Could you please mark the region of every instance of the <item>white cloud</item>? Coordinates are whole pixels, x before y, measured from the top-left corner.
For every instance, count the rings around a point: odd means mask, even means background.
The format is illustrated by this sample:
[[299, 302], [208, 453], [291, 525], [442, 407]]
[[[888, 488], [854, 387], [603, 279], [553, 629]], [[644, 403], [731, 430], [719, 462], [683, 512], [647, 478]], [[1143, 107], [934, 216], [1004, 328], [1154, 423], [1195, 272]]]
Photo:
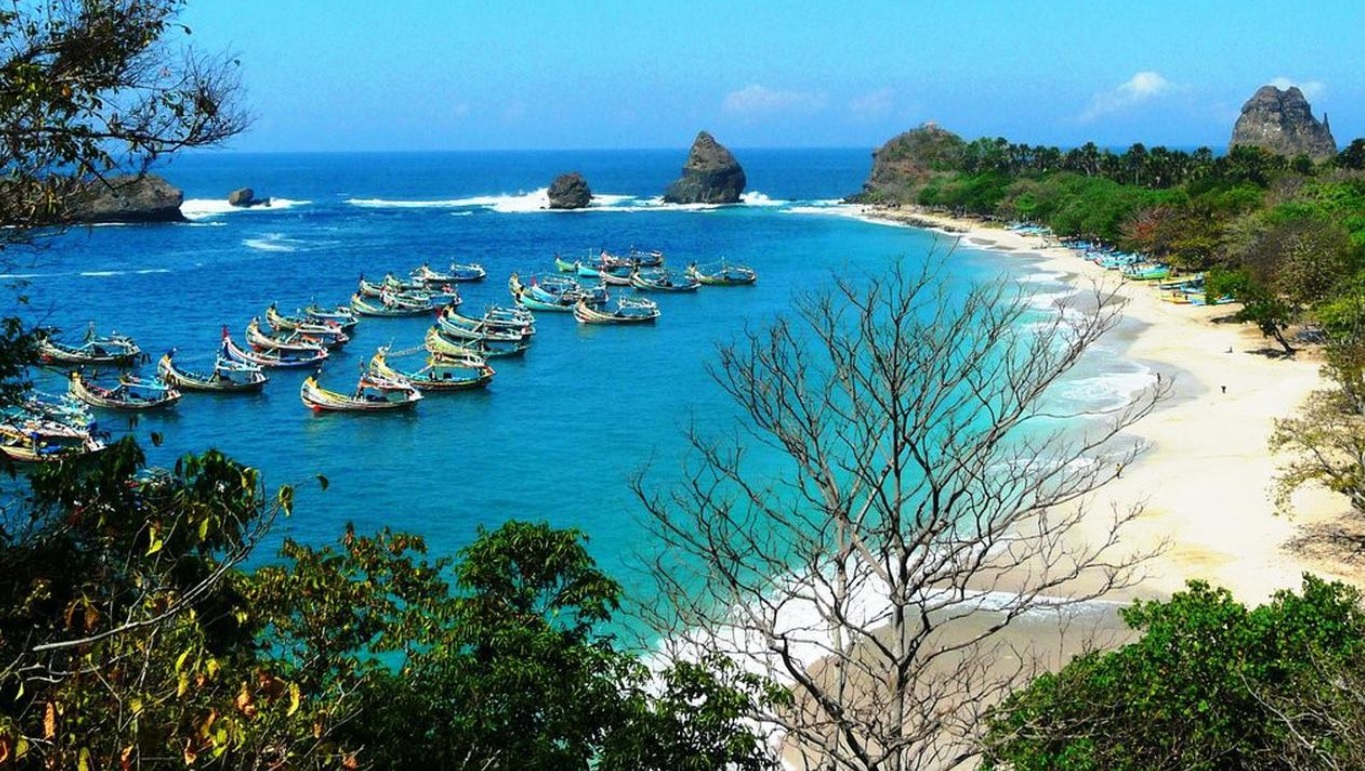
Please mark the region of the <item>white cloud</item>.
[[1080, 116], [1080, 121], [1090, 121], [1103, 116], [1114, 113], [1155, 98], [1173, 89], [1173, 84], [1157, 72], [1144, 71], [1137, 73], [1129, 80], [1110, 91], [1099, 93], [1094, 96], [1089, 106]]
[[1325, 84], [1319, 81], [1298, 81], [1282, 76], [1271, 79], [1269, 84], [1284, 91], [1292, 86], [1297, 86], [1307, 99], [1312, 100], [1323, 94], [1325, 90]]
[[757, 85], [751, 85], [745, 88], [732, 92], [725, 97], [722, 107], [725, 112], [748, 118], [764, 116], [787, 112], [805, 114], [817, 112], [824, 108], [827, 99], [824, 93], [776, 90]]
[[855, 97], [848, 104], [849, 110], [858, 117], [866, 119], [880, 118], [890, 114], [894, 106], [894, 91], [889, 88], [885, 88]]

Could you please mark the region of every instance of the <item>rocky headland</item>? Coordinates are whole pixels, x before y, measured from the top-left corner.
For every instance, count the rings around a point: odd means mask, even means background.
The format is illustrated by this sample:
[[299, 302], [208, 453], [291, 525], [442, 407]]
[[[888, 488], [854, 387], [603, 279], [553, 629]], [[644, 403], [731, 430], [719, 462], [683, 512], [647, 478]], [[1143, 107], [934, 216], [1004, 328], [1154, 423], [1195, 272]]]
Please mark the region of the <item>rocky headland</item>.
[[585, 178], [578, 172], [572, 172], [559, 175], [548, 188], [549, 209], [565, 209], [569, 210], [585, 208], [590, 204], [592, 196], [591, 190]]
[[745, 172], [731, 152], [719, 143], [706, 131], [701, 131], [694, 141], [680, 178], [668, 186], [663, 196], [665, 203], [682, 204], [725, 204], [738, 203], [747, 183]]
[[849, 202], [896, 205], [914, 202], [918, 189], [928, 182], [936, 172], [954, 168], [960, 159], [965, 142], [960, 136], [933, 123], [925, 123], [919, 127], [905, 132], [889, 140], [873, 152], [872, 170], [860, 193], [849, 197]]
[[1253, 146], [1287, 157], [1306, 155], [1315, 160], [1320, 160], [1337, 154], [1337, 144], [1331, 133], [1326, 114], [1320, 122], [1313, 117], [1310, 105], [1300, 90], [1292, 86], [1285, 91], [1268, 84], [1260, 88], [1243, 106], [1229, 142], [1229, 146]]
[[93, 181], [83, 190], [73, 195], [67, 208], [68, 217], [71, 221], [90, 224], [103, 223], [142, 223], [187, 221], [179, 208], [184, 200], [183, 192], [158, 175], [120, 177]]

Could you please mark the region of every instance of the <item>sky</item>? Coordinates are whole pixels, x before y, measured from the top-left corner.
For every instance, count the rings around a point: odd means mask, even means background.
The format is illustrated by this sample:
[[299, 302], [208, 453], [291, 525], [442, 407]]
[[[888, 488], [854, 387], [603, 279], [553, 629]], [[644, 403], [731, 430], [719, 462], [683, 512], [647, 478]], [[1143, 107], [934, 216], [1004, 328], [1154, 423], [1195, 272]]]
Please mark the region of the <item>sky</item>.
[[976, 2], [915, 0], [839, 2], [544, 0], [191, 0], [179, 19], [192, 30], [188, 40], [201, 51], [230, 53], [238, 62], [253, 127], [228, 146], [241, 151], [348, 151], [686, 148], [703, 128], [729, 148], [873, 147], [929, 120], [966, 138], [1004, 136], [1012, 141], [1068, 147], [1092, 141], [1104, 146], [1224, 147], [1242, 105], [1262, 84], [1299, 85], [1319, 119], [1326, 110], [1339, 146], [1365, 133], [1365, 54], [1358, 37], [1365, 26], [1365, 4], [1358, 0], [1201, 2], [1197, 0]]

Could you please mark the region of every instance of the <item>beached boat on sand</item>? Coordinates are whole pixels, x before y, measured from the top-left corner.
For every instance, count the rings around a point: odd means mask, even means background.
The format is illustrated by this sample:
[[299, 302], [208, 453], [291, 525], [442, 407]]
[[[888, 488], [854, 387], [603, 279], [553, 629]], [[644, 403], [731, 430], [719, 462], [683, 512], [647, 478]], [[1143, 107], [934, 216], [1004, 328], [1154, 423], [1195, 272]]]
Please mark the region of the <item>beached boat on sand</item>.
[[158, 379], [149, 379], [126, 375], [122, 376], [117, 385], [111, 388], [106, 388], [88, 381], [78, 370], [70, 374], [69, 392], [73, 397], [92, 406], [119, 410], [145, 410], [158, 409], [170, 406], [181, 398], [180, 391]]
[[355, 412], [362, 413], [383, 412], [411, 408], [422, 399], [421, 393], [407, 380], [381, 378], [369, 374], [361, 375], [354, 393], [346, 394], [326, 389], [319, 385], [316, 376], [310, 376], [301, 384], [300, 397], [304, 405], [315, 412]]

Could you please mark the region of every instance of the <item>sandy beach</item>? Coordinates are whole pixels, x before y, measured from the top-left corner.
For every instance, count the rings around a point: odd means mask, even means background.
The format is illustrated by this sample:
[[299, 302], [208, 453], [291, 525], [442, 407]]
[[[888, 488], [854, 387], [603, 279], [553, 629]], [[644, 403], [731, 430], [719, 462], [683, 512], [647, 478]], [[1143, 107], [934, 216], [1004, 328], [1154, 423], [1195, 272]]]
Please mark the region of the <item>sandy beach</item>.
[[1182, 305], [1162, 301], [1148, 283], [1119, 281], [1119, 275], [1080, 258], [1073, 250], [1045, 243], [1040, 236], [1018, 233], [999, 226], [908, 210], [875, 210], [869, 216], [943, 230], [961, 239], [961, 245], [1016, 254], [1082, 290], [1100, 282], [1125, 300], [1125, 327], [1135, 329], [1126, 356], [1174, 380], [1173, 396], [1131, 431], [1149, 444], [1150, 450], [1097, 493], [1091, 509], [1103, 517], [1113, 505], [1144, 504], [1143, 515], [1124, 532], [1124, 541], [1135, 550], [1168, 542], [1164, 555], [1149, 566], [1149, 575], [1131, 594], [1147, 598], [1165, 597], [1195, 578], [1229, 588], [1244, 604], [1259, 604], [1280, 588], [1297, 588], [1304, 572], [1356, 582], [1363, 577], [1361, 567], [1336, 558], [1328, 548], [1312, 549], [1316, 533], [1348, 514], [1346, 499], [1321, 489], [1297, 494], [1293, 516], [1277, 515], [1271, 490], [1278, 463], [1267, 446], [1276, 419], [1289, 417], [1311, 391], [1324, 386], [1317, 357], [1309, 350], [1292, 359], [1269, 357], [1260, 352], [1275, 346], [1250, 325], [1214, 320], [1231, 315], [1235, 307]]

